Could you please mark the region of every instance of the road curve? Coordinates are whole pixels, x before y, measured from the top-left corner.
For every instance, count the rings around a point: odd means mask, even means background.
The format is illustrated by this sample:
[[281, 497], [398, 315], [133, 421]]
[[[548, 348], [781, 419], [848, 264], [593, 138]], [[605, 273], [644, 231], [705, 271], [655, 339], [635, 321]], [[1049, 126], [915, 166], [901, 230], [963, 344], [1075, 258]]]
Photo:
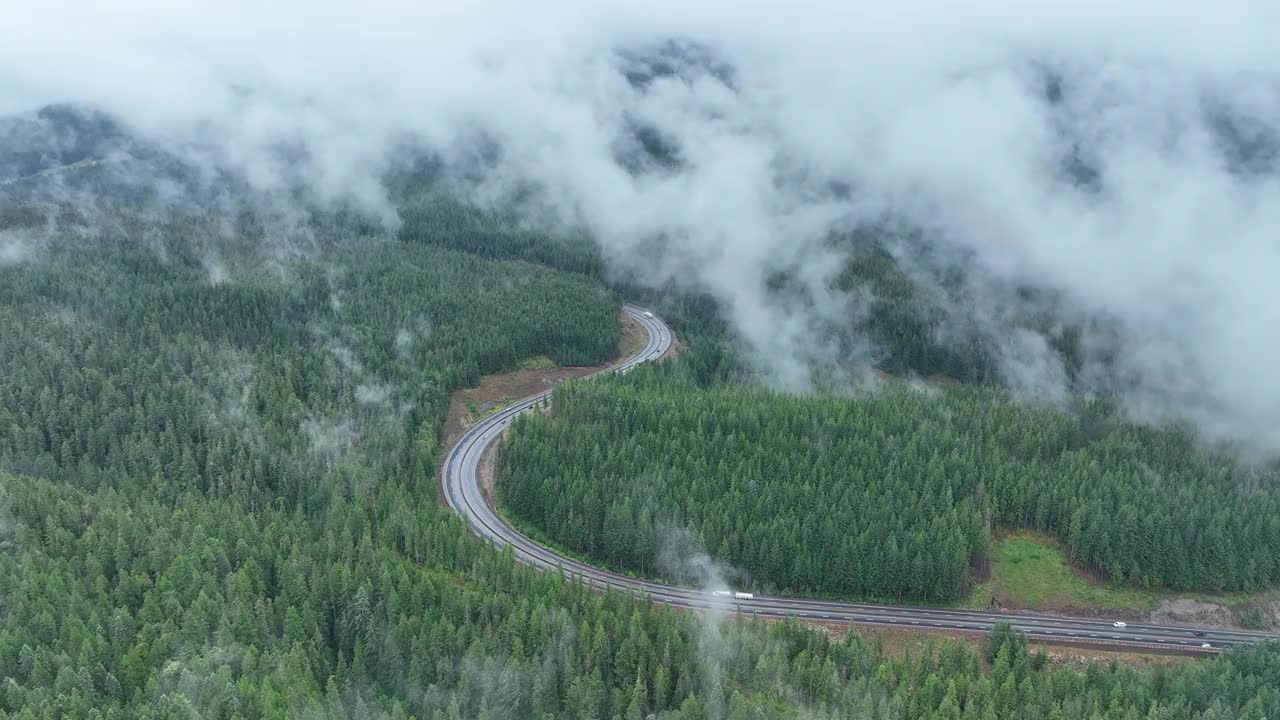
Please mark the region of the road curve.
[[[784, 618], [954, 632], [989, 632], [995, 623], [1008, 622], [1037, 642], [1070, 646], [1093, 645], [1118, 646], [1136, 651], [1187, 654], [1214, 653], [1223, 648], [1275, 639], [1279, 636], [1251, 632], [1137, 623], [1116, 629], [1109, 620], [1055, 616], [1021, 612], [991, 612], [829, 601], [759, 595], [744, 599], [725, 598], [703, 590], [638, 579], [590, 566], [535, 543], [497, 516], [481, 494], [478, 469], [485, 450], [495, 443], [514, 418], [550, 398], [550, 390], [521, 400], [472, 426], [448, 451], [442, 469], [443, 488], [448, 505], [463, 516], [479, 536], [499, 547], [510, 545], [517, 560], [542, 568], [560, 568], [563, 574], [599, 588], [635, 592], [672, 606], [694, 609], [717, 609], [768, 618]], [[623, 310], [648, 332], [648, 341], [643, 350], [596, 374], [619, 372], [662, 356], [674, 341], [670, 329], [660, 320], [629, 304]]]

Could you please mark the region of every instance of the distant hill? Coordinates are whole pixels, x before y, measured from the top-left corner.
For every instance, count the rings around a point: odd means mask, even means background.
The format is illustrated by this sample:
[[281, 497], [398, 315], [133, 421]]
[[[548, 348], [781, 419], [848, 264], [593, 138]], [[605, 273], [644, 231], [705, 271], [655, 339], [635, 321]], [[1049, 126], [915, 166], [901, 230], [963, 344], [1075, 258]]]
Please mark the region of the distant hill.
[[51, 105], [32, 112], [0, 118], [0, 182], [11, 183], [25, 179], [33, 179], [60, 168], [79, 167], [133, 150], [137, 144], [113, 119], [103, 113], [70, 105]]

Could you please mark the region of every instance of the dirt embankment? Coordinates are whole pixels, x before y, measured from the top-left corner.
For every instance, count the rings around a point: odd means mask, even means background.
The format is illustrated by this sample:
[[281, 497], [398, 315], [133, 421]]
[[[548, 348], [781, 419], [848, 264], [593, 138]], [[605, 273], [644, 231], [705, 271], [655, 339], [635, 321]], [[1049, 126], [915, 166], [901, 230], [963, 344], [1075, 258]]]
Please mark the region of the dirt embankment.
[[481, 492], [487, 503], [491, 506], [496, 506], [496, 467], [497, 443], [487, 447], [481, 458], [478, 470]]
[[[929, 651], [936, 652], [941, 641], [960, 640], [976, 653], [984, 652], [987, 642], [986, 633], [945, 630], [933, 628], [921, 629], [870, 627], [803, 619], [801, 623], [825, 633], [835, 640], [842, 641], [849, 632], [856, 632], [869, 644], [878, 644], [887, 655], [897, 657], [907, 655], [918, 657]], [[1193, 661], [1194, 657], [1158, 654], [1146, 654], [1129, 650], [1109, 649], [1104, 646], [1070, 647], [1046, 645], [1031, 640], [1029, 644], [1029, 652], [1044, 651], [1049, 663], [1083, 669], [1091, 664], [1114, 662], [1135, 666], [1174, 665]], [[985, 662], [984, 669], [991, 669]], [[775, 620], [765, 619], [769, 623]]]
[[1213, 603], [1202, 602], [1187, 598], [1162, 600], [1157, 608], [1149, 615], [1148, 622], [1175, 625], [1182, 624], [1224, 629], [1233, 627], [1234, 623], [1231, 610], [1225, 606]]
[[1245, 602], [1232, 605], [1210, 602], [1189, 598], [1163, 599], [1148, 618], [1148, 622], [1214, 628], [1274, 632], [1280, 628], [1280, 599], [1275, 599], [1277, 594], [1273, 591], [1249, 599]]

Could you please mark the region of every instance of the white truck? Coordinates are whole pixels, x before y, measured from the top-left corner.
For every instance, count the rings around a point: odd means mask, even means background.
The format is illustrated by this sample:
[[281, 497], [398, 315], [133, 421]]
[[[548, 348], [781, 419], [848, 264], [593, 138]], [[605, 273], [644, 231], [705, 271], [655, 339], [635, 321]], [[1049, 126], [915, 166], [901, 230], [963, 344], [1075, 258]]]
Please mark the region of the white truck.
[[725, 597], [732, 597], [736, 599], [753, 599], [754, 595], [751, 593], [723, 590], [716, 590], [711, 592], [714, 596]]

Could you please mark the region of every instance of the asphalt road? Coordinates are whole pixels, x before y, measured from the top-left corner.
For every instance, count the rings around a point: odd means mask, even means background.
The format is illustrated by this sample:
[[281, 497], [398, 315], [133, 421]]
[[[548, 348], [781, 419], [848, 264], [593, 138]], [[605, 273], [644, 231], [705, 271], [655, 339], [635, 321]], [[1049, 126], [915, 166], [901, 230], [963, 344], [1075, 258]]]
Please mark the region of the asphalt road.
[[[769, 618], [789, 618], [951, 632], [987, 632], [998, 622], [1008, 622], [1034, 640], [1048, 644], [1117, 646], [1138, 651], [1186, 654], [1213, 653], [1232, 646], [1279, 638], [1263, 633], [1137, 623], [1116, 629], [1111, 619], [1062, 617], [1022, 612], [989, 612], [827, 601], [757, 595], [746, 600], [713, 595], [711, 591], [641, 580], [586, 565], [535, 543], [499, 518], [481, 494], [478, 469], [483, 452], [500, 437], [513, 419], [549, 398], [550, 390], [518, 402], [471, 427], [448, 452], [443, 468], [443, 485], [448, 504], [467, 519], [476, 534], [500, 547], [510, 545], [517, 560], [543, 568], [560, 568], [567, 577], [577, 578], [594, 587], [641, 593], [660, 603], [691, 609], [718, 609]], [[660, 319], [645, 317], [643, 309], [628, 305], [624, 310], [647, 330], [650, 338], [642, 351], [601, 372], [619, 372], [663, 355], [673, 342], [672, 332]]]

